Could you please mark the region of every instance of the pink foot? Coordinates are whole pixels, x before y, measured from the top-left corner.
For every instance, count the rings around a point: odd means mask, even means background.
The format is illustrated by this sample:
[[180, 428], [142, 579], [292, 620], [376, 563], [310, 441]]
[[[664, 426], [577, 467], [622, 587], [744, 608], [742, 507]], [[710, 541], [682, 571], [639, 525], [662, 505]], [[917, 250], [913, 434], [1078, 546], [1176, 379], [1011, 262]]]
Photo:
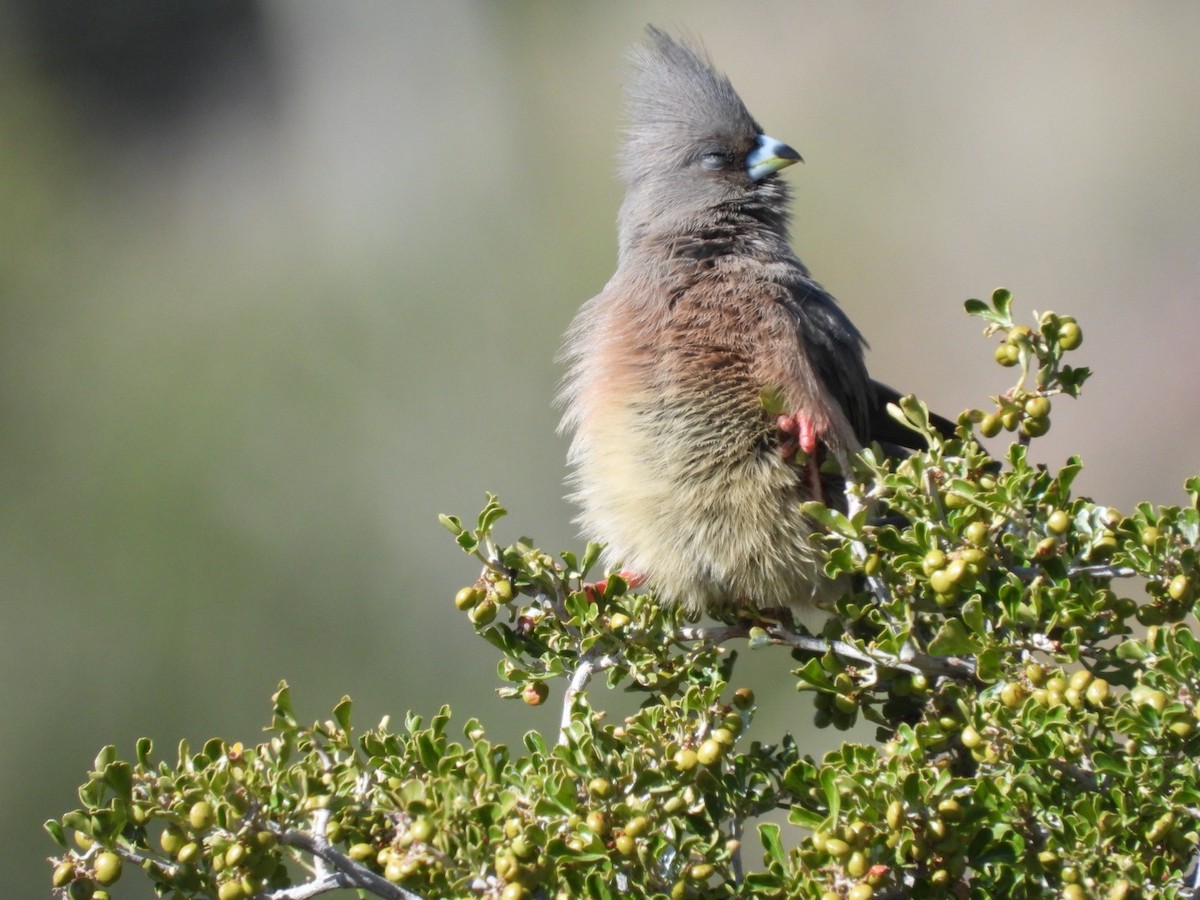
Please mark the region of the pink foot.
[[[646, 575], [627, 569], [622, 569], [617, 573], [627, 584], [630, 589], [635, 589], [644, 585], [648, 579]], [[602, 580], [591, 584], [585, 584], [583, 589], [592, 603], [607, 590], [607, 580]]]
[[785, 436], [779, 447], [780, 454], [786, 459], [792, 458], [798, 450], [802, 450], [807, 458], [805, 466], [813, 499], [823, 499], [823, 494], [818, 461], [815, 455], [819, 445], [818, 433], [811, 420], [800, 411], [792, 415], [778, 415], [776, 422], [777, 427]]
[[800, 412], [790, 416], [786, 415], [778, 415], [776, 422], [777, 427], [786, 437], [780, 447], [780, 452], [785, 458], [794, 455], [797, 449], [803, 450], [806, 455], [812, 455], [818, 447], [818, 437], [817, 432], [811, 421]]
[[643, 586], [647, 580], [647, 576], [643, 574], [627, 569], [621, 569], [618, 573], [621, 578], [626, 581], [628, 587], [635, 589]]

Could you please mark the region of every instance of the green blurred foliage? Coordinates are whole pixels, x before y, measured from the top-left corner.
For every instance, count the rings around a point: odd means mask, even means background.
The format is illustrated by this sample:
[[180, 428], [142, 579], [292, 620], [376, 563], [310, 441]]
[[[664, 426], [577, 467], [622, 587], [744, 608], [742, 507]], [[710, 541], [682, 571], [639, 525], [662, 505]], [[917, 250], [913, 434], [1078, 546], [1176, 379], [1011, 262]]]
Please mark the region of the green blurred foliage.
[[[352, 885], [378, 897], [613, 898], [821, 897], [826, 900], [945, 896], [978, 898], [1189, 897], [1200, 851], [1197, 598], [1200, 569], [1200, 476], [1188, 480], [1186, 506], [1139, 505], [1130, 516], [1072, 492], [1082, 467], [1075, 458], [1057, 471], [1028, 462], [1029, 446], [1048, 431], [1050, 398], [1077, 397], [1090, 372], [1067, 361], [1084, 342], [1075, 318], [1045, 311], [1033, 327], [1014, 322], [1007, 289], [965, 305], [1011, 353], [995, 360], [1021, 373], [1015, 385], [990, 399], [1000, 412], [969, 409], [948, 438], [932, 426], [927, 407], [909, 395], [889, 411], [928, 442], [928, 450], [897, 459], [864, 448], [847, 487], [847, 512], [808, 503], [828, 550], [826, 572], [849, 586], [815, 635], [784, 610], [728, 610], [723, 624], [696, 627], [615, 572], [589, 580], [602, 546], [551, 556], [527, 538], [504, 542], [506, 511], [492, 495], [472, 526], [451, 515], [439, 519], [483, 573], [454, 596], [454, 605], [499, 654], [500, 696], [539, 708], [562, 687], [560, 722], [525, 733], [519, 748], [492, 741], [478, 718], [466, 719], [463, 744], [447, 737], [451, 709], [354, 734], [348, 697], [321, 723], [301, 725], [285, 682], [276, 693], [269, 738], [253, 747], [213, 738], [196, 754], [184, 740], [173, 763], [143, 738], [129, 762], [112, 745], [101, 750], [79, 795], [82, 806], [45, 825], [61, 850], [51, 859], [56, 897], [110, 900], [105, 888], [135, 864], [161, 891], [184, 897], [312, 896]], [[735, 688], [741, 643], [754, 652], [790, 646], [796, 688], [812, 697], [815, 729], [849, 731], [860, 717], [875, 725], [874, 741], [851, 736], [822, 756], [803, 751], [789, 732], [765, 742], [745, 735], [757, 705], [752, 688]], [[1003, 460], [989, 455], [973, 430], [997, 414], [1014, 437]], [[612, 694], [589, 689], [598, 678], [644, 699], [623, 717], [605, 709]], [[792, 829], [765, 818], [783, 812]]]

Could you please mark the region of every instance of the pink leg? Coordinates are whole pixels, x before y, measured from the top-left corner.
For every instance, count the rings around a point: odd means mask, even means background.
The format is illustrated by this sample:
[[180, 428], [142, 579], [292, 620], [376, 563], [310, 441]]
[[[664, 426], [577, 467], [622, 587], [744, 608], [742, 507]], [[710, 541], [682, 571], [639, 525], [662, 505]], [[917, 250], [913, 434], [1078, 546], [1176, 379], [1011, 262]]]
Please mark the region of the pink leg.
[[[622, 569], [617, 573], [627, 584], [630, 589], [636, 589], [644, 585], [648, 579], [646, 575], [627, 569]], [[588, 594], [590, 602], [595, 602], [596, 596], [603, 594], [607, 587], [607, 579], [591, 584], [584, 584], [584, 591]]]
[[638, 588], [644, 585], [647, 580], [647, 576], [643, 574], [627, 569], [623, 569], [619, 571], [620, 577], [626, 581], [628, 586], [632, 589]]
[[786, 459], [792, 457], [798, 449], [803, 451], [807, 457], [806, 468], [813, 499], [823, 499], [823, 493], [818, 462], [814, 456], [819, 442], [817, 430], [810, 419], [801, 412], [790, 415], [778, 415], [776, 425], [785, 436], [779, 447], [780, 454]]

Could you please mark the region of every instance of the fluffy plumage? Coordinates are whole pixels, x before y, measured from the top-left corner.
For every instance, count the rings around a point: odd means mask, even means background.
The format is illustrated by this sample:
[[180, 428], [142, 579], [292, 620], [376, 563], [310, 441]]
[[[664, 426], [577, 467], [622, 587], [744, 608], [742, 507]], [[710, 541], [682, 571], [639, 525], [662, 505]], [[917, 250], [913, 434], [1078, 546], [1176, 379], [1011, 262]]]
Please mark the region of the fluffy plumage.
[[[561, 397], [566, 407], [561, 427], [574, 433], [570, 454], [573, 488], [585, 534], [608, 544], [607, 557], [646, 577], [661, 598], [712, 614], [746, 602], [760, 607], [803, 606], [828, 598], [840, 589], [820, 573], [821, 555], [810, 539], [812, 524], [800, 513], [799, 504], [818, 495], [830, 502], [840, 495], [840, 481], [818, 474], [816, 458], [851, 454], [874, 436], [893, 439], [901, 434], [872, 435], [881, 399], [865, 368], [863, 337], [788, 246], [788, 189], [776, 172], [800, 158], [792, 148], [765, 136], [728, 81], [702, 53], [651, 27], [648, 40], [637, 48], [627, 95], [629, 126], [620, 168], [627, 190], [619, 218], [618, 270], [600, 293], [583, 305], [567, 333], [563, 355], [569, 366]], [[813, 453], [809, 465], [789, 458], [796, 445]], [[786, 415], [769, 411], [764, 396], [781, 402]]]

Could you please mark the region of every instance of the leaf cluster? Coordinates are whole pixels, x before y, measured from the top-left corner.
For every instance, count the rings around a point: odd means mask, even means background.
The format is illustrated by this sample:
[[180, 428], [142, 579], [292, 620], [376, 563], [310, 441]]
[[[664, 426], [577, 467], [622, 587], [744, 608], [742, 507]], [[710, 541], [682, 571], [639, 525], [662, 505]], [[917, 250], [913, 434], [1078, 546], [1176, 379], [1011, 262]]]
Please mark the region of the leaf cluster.
[[[887, 898], [894, 897], [1192, 897], [1200, 836], [1200, 642], [1196, 635], [1200, 478], [1189, 480], [1184, 506], [1139, 505], [1129, 515], [1071, 492], [1082, 463], [1075, 457], [1056, 470], [1031, 463], [1027, 446], [1049, 429], [1051, 398], [1077, 397], [1089, 371], [1063, 361], [1083, 340], [1074, 318], [1045, 312], [1034, 327], [1014, 323], [1008, 291], [966, 305], [1000, 341], [995, 361], [1020, 373], [1017, 383], [961, 416], [952, 438], [938, 435], [923, 404], [906, 397], [892, 415], [927, 438], [930, 450], [897, 460], [869, 447], [855, 460], [845, 512], [810, 503], [805, 511], [821, 527], [827, 574], [850, 585], [816, 635], [782, 614], [735, 610], [725, 622], [698, 625], [639, 589], [632, 573], [610, 572], [593, 582], [600, 546], [552, 557], [527, 538], [499, 541], [505, 510], [493, 496], [471, 527], [451, 515], [441, 519], [482, 572], [453, 598], [469, 624], [497, 652], [501, 696], [538, 707], [561, 695], [561, 717], [514, 749], [490, 741], [478, 720], [464, 721], [461, 740], [449, 737], [450, 712], [355, 733], [347, 698], [328, 721], [301, 725], [282, 684], [266, 740], [253, 747], [217, 740], [159, 761], [144, 740], [129, 763], [106, 747], [80, 793], [81, 807], [46, 827], [62, 849], [54, 858], [53, 888], [62, 896], [105, 900], [122, 867], [134, 866], [173, 896], [293, 900], [346, 886], [379, 897], [565, 898], [582, 896]], [[862, 718], [874, 726], [874, 740], [849, 740], [820, 759], [802, 753], [787, 733], [766, 744], [745, 735], [756, 708], [752, 690], [735, 682], [737, 651], [783, 653], [798, 691], [797, 727], [848, 729]], [[617, 718], [594, 707], [591, 684], [597, 676], [642, 698], [637, 711]], [[983, 443], [1006, 430], [1015, 438], [997, 457]], [[746, 859], [747, 832], [755, 827], [763, 858]]]

